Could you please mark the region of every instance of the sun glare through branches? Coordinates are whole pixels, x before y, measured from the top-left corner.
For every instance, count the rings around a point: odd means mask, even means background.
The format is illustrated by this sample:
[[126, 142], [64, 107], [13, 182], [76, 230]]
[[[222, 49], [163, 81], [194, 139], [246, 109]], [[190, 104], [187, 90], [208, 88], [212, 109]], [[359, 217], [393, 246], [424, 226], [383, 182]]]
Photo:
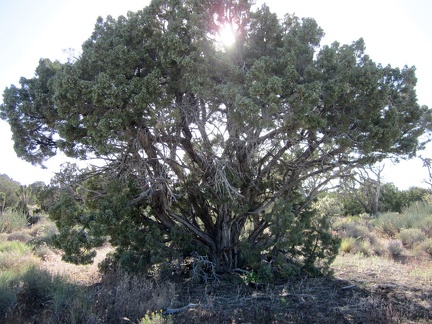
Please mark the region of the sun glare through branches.
[[229, 23], [225, 23], [225, 24], [221, 26], [218, 33], [219, 39], [224, 45], [229, 47], [230, 46], [234, 44], [236, 40], [236, 34], [233, 25]]

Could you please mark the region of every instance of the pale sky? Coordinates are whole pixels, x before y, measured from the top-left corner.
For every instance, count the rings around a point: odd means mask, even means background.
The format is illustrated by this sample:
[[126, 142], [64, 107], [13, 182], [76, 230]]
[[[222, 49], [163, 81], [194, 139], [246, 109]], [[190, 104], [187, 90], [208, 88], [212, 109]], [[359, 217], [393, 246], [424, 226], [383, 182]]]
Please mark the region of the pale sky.
[[[269, 0], [265, 1], [257, 0], [257, 4], [267, 3], [273, 11], [281, 16], [285, 13], [294, 13], [300, 17], [313, 17], [323, 29], [326, 35], [321, 44], [330, 44], [334, 41], [349, 44], [361, 37], [365, 39], [367, 53], [376, 62], [401, 68], [405, 65], [417, 67], [417, 95], [421, 105], [432, 106], [432, 60], [430, 56], [432, 52], [432, 20], [430, 16], [432, 9], [432, 0], [366, 0], [360, 1], [338, 0]], [[63, 62], [67, 57], [63, 50], [72, 48], [80, 52], [82, 43], [91, 36], [97, 17], [110, 15], [116, 17], [145, 7], [148, 1], [128, 0], [117, 1], [103, 0], [0, 0], [0, 93], [12, 84], [18, 85], [20, 76], [31, 78], [40, 58], [58, 59]], [[48, 183], [54, 172], [58, 170], [63, 158], [58, 157], [47, 163], [49, 170], [43, 170], [17, 158], [13, 148], [10, 129], [7, 123], [0, 121], [0, 174], [6, 174], [22, 184], [30, 184], [36, 181], [43, 181]], [[411, 186], [421, 186], [423, 181], [428, 175], [419, 158], [393, 166], [388, 161], [384, 170], [384, 181], [392, 182], [401, 189], [406, 189]], [[419, 152], [424, 156], [432, 157], [432, 144], [426, 152]]]

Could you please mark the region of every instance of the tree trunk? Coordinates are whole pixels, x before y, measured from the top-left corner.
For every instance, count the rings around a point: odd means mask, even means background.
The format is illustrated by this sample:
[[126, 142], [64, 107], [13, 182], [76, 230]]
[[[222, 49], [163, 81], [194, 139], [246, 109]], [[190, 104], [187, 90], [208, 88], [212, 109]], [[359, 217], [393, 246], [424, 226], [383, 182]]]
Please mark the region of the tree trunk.
[[212, 261], [215, 262], [216, 270], [218, 272], [225, 272], [236, 267], [237, 263], [237, 246], [239, 239], [239, 232], [234, 230], [231, 220], [231, 213], [227, 203], [220, 205], [218, 217], [216, 224], [215, 243], [214, 249], [210, 251]]

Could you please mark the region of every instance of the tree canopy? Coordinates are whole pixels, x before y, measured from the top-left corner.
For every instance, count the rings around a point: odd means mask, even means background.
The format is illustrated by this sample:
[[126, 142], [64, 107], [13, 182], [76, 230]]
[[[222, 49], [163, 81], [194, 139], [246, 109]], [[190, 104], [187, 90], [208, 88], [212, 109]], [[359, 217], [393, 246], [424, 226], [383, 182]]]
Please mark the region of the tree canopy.
[[[72, 166], [56, 177], [54, 186], [62, 192], [50, 212], [59, 226], [63, 244], [72, 260], [86, 261], [85, 254], [107, 234], [117, 250], [117, 258], [123, 263], [145, 268], [175, 253], [185, 255], [195, 252], [208, 255], [218, 271], [277, 263], [280, 271], [293, 261], [316, 266], [323, 260], [331, 260], [336, 252], [335, 241], [328, 232], [326, 220], [315, 215], [309, 204], [328, 183], [349, 173], [350, 169], [391, 157], [412, 157], [425, 143], [420, 141], [431, 125], [431, 110], [418, 104], [415, 91], [415, 67], [394, 68], [375, 63], [365, 52], [364, 40], [360, 39], [348, 45], [319, 46], [324, 32], [313, 19], [286, 15], [282, 20], [265, 5], [253, 11], [248, 0], [228, 1], [154, 0], [145, 9], [116, 18], [98, 18], [93, 34], [84, 44], [79, 58], [63, 64], [41, 58], [33, 79], [20, 78], [20, 87], [12, 86], [5, 90], [0, 116], [11, 125], [16, 152], [21, 158], [39, 165], [59, 151], [79, 159], [101, 159], [105, 164], [81, 171]], [[232, 46], [224, 45], [218, 34], [227, 24], [234, 28], [236, 41]]]

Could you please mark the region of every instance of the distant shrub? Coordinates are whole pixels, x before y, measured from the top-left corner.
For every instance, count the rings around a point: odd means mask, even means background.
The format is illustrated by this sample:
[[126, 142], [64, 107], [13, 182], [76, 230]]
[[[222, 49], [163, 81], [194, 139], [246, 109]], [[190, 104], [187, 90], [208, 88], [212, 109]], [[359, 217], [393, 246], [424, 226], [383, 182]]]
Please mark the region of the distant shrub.
[[408, 248], [412, 248], [416, 245], [417, 245], [421, 242], [423, 242], [426, 238], [425, 234], [419, 229], [415, 228], [411, 228], [409, 229], [405, 229], [400, 232], [399, 237], [401, 240], [404, 246]]
[[429, 218], [432, 213], [432, 204], [423, 201], [421, 202], [417, 202], [409, 206], [408, 208], [404, 209], [402, 214], [405, 216], [407, 225], [406, 228], [420, 228], [421, 224], [422, 223], [424, 219]]
[[420, 225], [421, 230], [423, 231], [428, 238], [432, 238], [432, 215], [423, 219], [423, 220]]
[[346, 223], [344, 226], [345, 233], [347, 237], [352, 237], [357, 239], [361, 238], [362, 239], [368, 239], [370, 235], [370, 231], [369, 230], [366, 226], [358, 224], [357, 222], [349, 222], [351, 223]]
[[404, 229], [421, 229], [428, 237], [432, 231], [432, 204], [424, 201], [417, 202], [404, 209], [402, 213], [382, 213], [374, 222], [375, 227], [382, 232], [391, 237], [394, 237]]
[[388, 250], [389, 254], [393, 257], [399, 257], [402, 253], [403, 249], [401, 244], [399, 241], [393, 240], [388, 243]]
[[420, 244], [420, 246], [421, 250], [425, 252], [431, 256], [432, 258], [432, 239], [429, 239]]
[[377, 229], [386, 235], [390, 237], [393, 237], [399, 233], [400, 229], [402, 229], [404, 225], [402, 216], [401, 214], [393, 213], [382, 213], [374, 222], [374, 224]]

